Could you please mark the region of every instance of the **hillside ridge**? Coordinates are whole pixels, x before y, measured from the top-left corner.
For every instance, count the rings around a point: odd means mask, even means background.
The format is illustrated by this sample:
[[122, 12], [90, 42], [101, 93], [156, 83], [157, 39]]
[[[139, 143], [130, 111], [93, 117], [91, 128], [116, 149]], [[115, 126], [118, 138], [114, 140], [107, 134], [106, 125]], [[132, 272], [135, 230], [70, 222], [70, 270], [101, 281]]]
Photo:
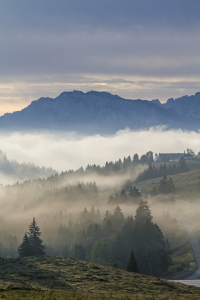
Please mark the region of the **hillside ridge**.
[[200, 295], [200, 290], [195, 287], [166, 281], [159, 278], [145, 276], [137, 273], [132, 273], [115, 268], [102, 266], [83, 261], [78, 261], [72, 258], [49, 256], [40, 256], [36, 257], [16, 258], [0, 258], [0, 288], [3, 289], [9, 288], [14, 289], [40, 289], [49, 290], [53, 289], [73, 291], [82, 293], [105, 294], [137, 294], [150, 295], [167, 294], [171, 295], [184, 294], [192, 295], [193, 294]]

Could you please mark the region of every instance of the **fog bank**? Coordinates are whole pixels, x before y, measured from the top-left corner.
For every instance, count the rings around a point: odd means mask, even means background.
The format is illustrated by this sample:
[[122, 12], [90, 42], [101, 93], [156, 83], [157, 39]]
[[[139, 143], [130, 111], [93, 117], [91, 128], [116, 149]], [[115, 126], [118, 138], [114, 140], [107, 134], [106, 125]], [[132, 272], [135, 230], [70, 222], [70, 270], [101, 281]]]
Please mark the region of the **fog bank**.
[[82, 136], [75, 133], [66, 133], [62, 132], [56, 133], [39, 133], [29, 134], [15, 133], [9, 134], [0, 133], [1, 145], [0, 149], [7, 155], [8, 159], [15, 159], [19, 162], [30, 162], [39, 166], [52, 167], [60, 172], [72, 169], [77, 169], [81, 167], [85, 167], [89, 164], [104, 165], [106, 161], [115, 161], [119, 159], [137, 153], [141, 155], [149, 151], [156, 153], [163, 152], [182, 152], [188, 148], [193, 149], [196, 153], [200, 151], [199, 141], [200, 139], [200, 133], [178, 130], [173, 130], [165, 131], [164, 128], [158, 127], [145, 131], [134, 131], [128, 130], [118, 131], [115, 135], [105, 136], [96, 135], [92, 136]]

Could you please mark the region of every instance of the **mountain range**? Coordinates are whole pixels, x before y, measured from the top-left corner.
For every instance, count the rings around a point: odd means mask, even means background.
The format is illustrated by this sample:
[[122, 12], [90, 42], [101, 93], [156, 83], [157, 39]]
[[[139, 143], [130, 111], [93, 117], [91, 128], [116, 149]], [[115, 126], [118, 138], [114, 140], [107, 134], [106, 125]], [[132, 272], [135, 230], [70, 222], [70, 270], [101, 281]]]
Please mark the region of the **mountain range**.
[[147, 129], [153, 126], [165, 126], [169, 129], [176, 129], [180, 128], [184, 130], [193, 130], [198, 131], [200, 128], [200, 92], [190, 96], [184, 96], [176, 99], [170, 98], [167, 102], [162, 104], [158, 99], [150, 101], [146, 100], [133, 100], [125, 99], [115, 95], [105, 92], [100, 92], [92, 91], [84, 93], [80, 91], [75, 91], [71, 92], [64, 92], [54, 99], [52, 98], [41, 98], [32, 102], [25, 108], [20, 111], [6, 114], [0, 117], [0, 130], [19, 131], [46, 131], [53, 130], [74, 131], [83, 134], [110, 134], [122, 129], [129, 128], [134, 130]]
[[171, 98], [167, 100], [167, 102], [162, 104], [158, 99], [150, 101], [153, 103], [159, 106], [169, 110], [174, 111], [184, 118], [188, 120], [192, 120], [199, 119], [200, 121], [200, 92], [199, 92], [194, 95], [190, 96], [186, 96], [188, 95], [175, 99]]

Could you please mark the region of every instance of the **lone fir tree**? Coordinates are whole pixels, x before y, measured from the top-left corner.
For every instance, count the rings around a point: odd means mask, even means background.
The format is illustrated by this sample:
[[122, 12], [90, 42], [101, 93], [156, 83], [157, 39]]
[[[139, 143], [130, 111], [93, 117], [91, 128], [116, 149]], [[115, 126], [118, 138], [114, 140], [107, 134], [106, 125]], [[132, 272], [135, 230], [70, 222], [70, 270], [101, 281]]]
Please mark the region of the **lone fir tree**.
[[160, 179], [159, 186], [159, 190], [160, 194], [168, 194], [169, 192], [169, 186], [168, 179], [166, 175], [165, 174], [161, 180]]
[[18, 247], [18, 253], [20, 257], [31, 256], [38, 256], [45, 255], [45, 247], [41, 238], [40, 239], [41, 234], [40, 229], [35, 220], [35, 218], [33, 218], [33, 222], [29, 225], [29, 232], [25, 233], [22, 244]]
[[131, 251], [128, 264], [127, 269], [127, 271], [131, 272], [140, 273], [139, 269], [138, 269], [136, 260], [134, 254], [133, 250], [131, 250]]
[[32, 254], [32, 249], [29, 238], [27, 234], [28, 233], [25, 233], [22, 244], [18, 247], [18, 253], [20, 257], [21, 257], [31, 256], [32, 255], [31, 252]]
[[151, 222], [153, 217], [152, 217], [150, 209], [148, 203], [142, 199], [139, 204], [139, 207], [137, 208], [135, 218], [136, 222], [141, 223]]

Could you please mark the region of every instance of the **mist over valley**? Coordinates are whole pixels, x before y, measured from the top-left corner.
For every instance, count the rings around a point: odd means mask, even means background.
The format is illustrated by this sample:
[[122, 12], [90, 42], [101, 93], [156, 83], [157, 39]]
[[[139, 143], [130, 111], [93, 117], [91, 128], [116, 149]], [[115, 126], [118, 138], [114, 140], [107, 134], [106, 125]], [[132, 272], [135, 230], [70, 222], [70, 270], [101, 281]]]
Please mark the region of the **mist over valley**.
[[[77, 132], [51, 132], [29, 133], [16, 132], [8, 134], [1, 132], [1, 142], [2, 148], [8, 155], [9, 159], [1, 151], [1, 163], [2, 185], [0, 189], [0, 221], [2, 230], [0, 235], [1, 249], [2, 255], [17, 257], [19, 248], [23, 245], [22, 238], [33, 218], [35, 218], [41, 229], [45, 252], [50, 255], [65, 256], [109, 266], [116, 264], [119, 268], [126, 269], [130, 252], [133, 249], [140, 272], [147, 275], [162, 276], [173, 276], [180, 272], [194, 272], [196, 264], [187, 234], [178, 219], [180, 212], [184, 213], [184, 217], [197, 231], [200, 226], [197, 217], [199, 213], [198, 201], [199, 193], [198, 182], [200, 159], [198, 155], [199, 145], [199, 132], [178, 130], [167, 130], [162, 127], [155, 127], [148, 130], [132, 131], [128, 129], [119, 131], [112, 135], [83, 135]], [[194, 208], [188, 204], [188, 199], [183, 197], [182, 190], [188, 175], [191, 171], [193, 175], [193, 193], [189, 201], [196, 204]], [[167, 153], [177, 153], [177, 159], [171, 160]], [[21, 163], [25, 160], [46, 168], [36, 167], [30, 164]], [[186, 195], [190, 193], [188, 189], [190, 182], [185, 187]], [[166, 153], [160, 161], [159, 153]], [[141, 235], [139, 245], [137, 241], [137, 234]], [[117, 253], [115, 249], [123, 244]], [[14, 156], [20, 163], [13, 161]], [[185, 158], [181, 156], [184, 151]], [[152, 259], [149, 253], [153, 253]], [[147, 238], [150, 233], [151, 239]]]
[[133, 300], [139, 299], [160, 300], [200, 300], [200, 68], [200, 41], [199, 37], [200, 21], [200, 0], [159, 1], [155, 0], [132, 1], [52, 0], [31, 1], [21, 0], [16, 1], [0, 0], [0, 7], [0, 163], [0, 299], [32, 299]]

